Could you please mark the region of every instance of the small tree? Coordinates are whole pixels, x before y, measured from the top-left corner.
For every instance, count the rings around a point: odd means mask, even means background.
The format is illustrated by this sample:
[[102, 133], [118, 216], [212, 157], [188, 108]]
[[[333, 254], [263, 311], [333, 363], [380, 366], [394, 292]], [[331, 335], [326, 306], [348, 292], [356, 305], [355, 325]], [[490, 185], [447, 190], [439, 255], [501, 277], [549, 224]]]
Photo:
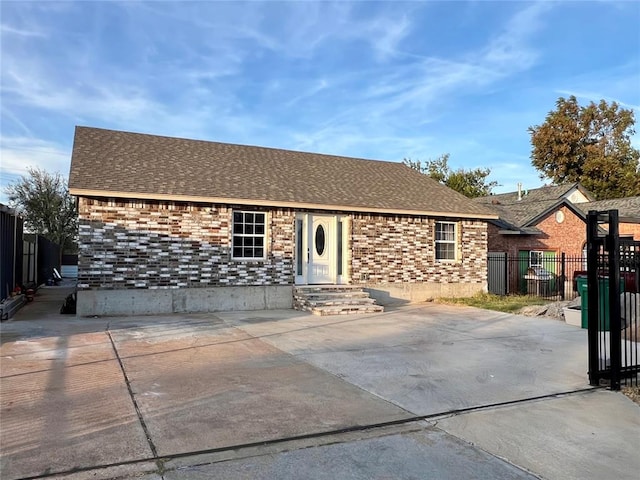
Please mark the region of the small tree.
[[26, 228], [33, 233], [39, 234], [59, 245], [62, 251], [73, 247], [77, 232], [78, 217], [75, 200], [68, 192], [66, 181], [59, 173], [51, 174], [39, 168], [28, 168], [28, 175], [21, 178], [5, 188], [5, 192], [8, 196], [10, 205], [24, 217]]
[[487, 177], [491, 174], [491, 170], [478, 168], [471, 170], [467, 170], [460, 168], [454, 171], [450, 169], [448, 162], [450, 155], [446, 153], [435, 159], [429, 159], [424, 164], [419, 160], [404, 159], [403, 163], [413, 169], [422, 173], [470, 198], [485, 196], [489, 195], [493, 189], [499, 184], [494, 181], [487, 181]]
[[532, 146], [531, 158], [533, 166], [541, 172], [541, 178], [549, 177], [556, 185], [568, 182], [580, 182], [599, 199], [604, 199], [640, 195], [640, 177], [639, 164], [640, 152], [631, 145], [631, 137], [635, 132], [633, 128], [635, 122], [633, 110], [621, 108], [615, 101], [609, 104], [603, 99], [597, 104], [592, 102], [585, 107], [579, 105], [574, 95], [567, 99], [560, 97], [556, 103], [556, 110], [549, 112], [544, 123], [529, 128]]

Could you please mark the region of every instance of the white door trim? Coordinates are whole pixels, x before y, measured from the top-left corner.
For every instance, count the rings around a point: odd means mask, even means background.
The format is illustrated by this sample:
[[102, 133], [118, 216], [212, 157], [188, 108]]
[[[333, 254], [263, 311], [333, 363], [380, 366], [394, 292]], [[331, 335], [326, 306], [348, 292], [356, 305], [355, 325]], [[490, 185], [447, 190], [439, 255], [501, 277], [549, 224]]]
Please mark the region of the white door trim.
[[[330, 284], [347, 283], [346, 267], [347, 249], [346, 216], [322, 214], [298, 213], [295, 220], [294, 264], [295, 284], [301, 285], [310, 284]], [[316, 244], [316, 234], [320, 224], [324, 233], [324, 247]], [[342, 274], [338, 274], [338, 241], [341, 241], [342, 264], [340, 269]], [[338, 223], [342, 221], [342, 237], [338, 239]], [[319, 233], [318, 241], [322, 241], [322, 233]]]

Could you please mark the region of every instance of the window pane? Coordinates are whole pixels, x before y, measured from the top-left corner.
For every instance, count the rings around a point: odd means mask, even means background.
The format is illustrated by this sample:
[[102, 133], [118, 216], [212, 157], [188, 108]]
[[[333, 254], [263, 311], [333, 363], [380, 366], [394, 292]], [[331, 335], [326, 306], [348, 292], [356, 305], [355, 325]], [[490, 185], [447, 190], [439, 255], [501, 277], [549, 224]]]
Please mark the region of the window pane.
[[437, 222], [436, 225], [436, 241], [455, 241], [455, 224], [451, 223]]
[[264, 248], [266, 242], [265, 237], [265, 224], [266, 213], [246, 212], [238, 211], [240, 212], [233, 212], [233, 218], [232, 253], [232, 257], [241, 259], [250, 258], [264, 258], [265, 249]]
[[436, 243], [436, 259], [441, 260], [455, 260], [455, 244], [449, 243]]
[[302, 220], [296, 220], [296, 275], [302, 275], [303, 266], [303, 261], [302, 257], [303, 253], [303, 240], [302, 236], [303, 224]]
[[324, 252], [325, 248], [325, 232], [323, 226], [319, 225], [316, 230], [315, 237], [315, 246], [318, 256], [322, 256]]
[[543, 253], [539, 251], [531, 251], [530, 254], [530, 266], [533, 267], [542, 267], [543, 259]]

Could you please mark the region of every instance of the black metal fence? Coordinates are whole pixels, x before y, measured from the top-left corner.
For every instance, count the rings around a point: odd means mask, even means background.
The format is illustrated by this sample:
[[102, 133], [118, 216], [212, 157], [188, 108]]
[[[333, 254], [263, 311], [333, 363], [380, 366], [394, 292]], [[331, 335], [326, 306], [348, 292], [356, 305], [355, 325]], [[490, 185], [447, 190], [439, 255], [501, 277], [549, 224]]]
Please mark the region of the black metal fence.
[[23, 265], [24, 275], [24, 284], [30, 284], [41, 285], [46, 283], [54, 278], [54, 267], [59, 273], [61, 269], [61, 261], [60, 246], [40, 235], [32, 234], [24, 234], [24, 241]]
[[20, 260], [22, 255], [23, 220], [12, 210], [3, 205], [0, 205], [0, 300], [7, 298], [17, 285], [21, 283], [22, 277], [22, 264]]
[[[590, 385], [609, 384], [612, 390], [619, 390], [622, 384], [633, 386], [639, 384], [640, 362], [640, 241], [620, 238], [618, 234], [618, 211], [613, 210], [605, 212], [590, 211], [587, 218], [588, 278], [587, 288], [588, 312], [589, 373]], [[603, 230], [607, 231], [606, 235], [601, 234]]]
[[535, 259], [534, 264], [529, 253], [516, 256], [510, 256], [505, 253], [489, 252], [488, 257], [488, 292], [500, 295], [507, 295], [514, 294], [534, 296], [552, 300], [567, 300], [572, 299], [579, 295], [578, 288], [583, 282], [578, 279], [582, 278], [586, 283], [587, 269], [586, 257], [581, 256], [568, 256], [563, 253], [559, 254], [546, 253]]

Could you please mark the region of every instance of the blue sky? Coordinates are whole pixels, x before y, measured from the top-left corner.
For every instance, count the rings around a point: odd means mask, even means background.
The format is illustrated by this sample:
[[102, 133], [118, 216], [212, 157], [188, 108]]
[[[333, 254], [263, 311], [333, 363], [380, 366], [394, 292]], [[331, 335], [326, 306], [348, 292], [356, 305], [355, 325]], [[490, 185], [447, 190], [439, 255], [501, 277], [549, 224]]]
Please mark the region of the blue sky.
[[[68, 176], [74, 128], [79, 125], [394, 161], [436, 158], [447, 151], [452, 168], [490, 167], [492, 179], [502, 184], [495, 192], [514, 191], [519, 180], [529, 189], [544, 184], [530, 163], [529, 126], [542, 123], [559, 96], [576, 95], [582, 105], [603, 98], [640, 113], [640, 2], [518, 2], [455, 1], [433, 2], [57, 2], [1, 1], [1, 188], [34, 165]], [[635, 135], [633, 144], [640, 147], [640, 136]]]

